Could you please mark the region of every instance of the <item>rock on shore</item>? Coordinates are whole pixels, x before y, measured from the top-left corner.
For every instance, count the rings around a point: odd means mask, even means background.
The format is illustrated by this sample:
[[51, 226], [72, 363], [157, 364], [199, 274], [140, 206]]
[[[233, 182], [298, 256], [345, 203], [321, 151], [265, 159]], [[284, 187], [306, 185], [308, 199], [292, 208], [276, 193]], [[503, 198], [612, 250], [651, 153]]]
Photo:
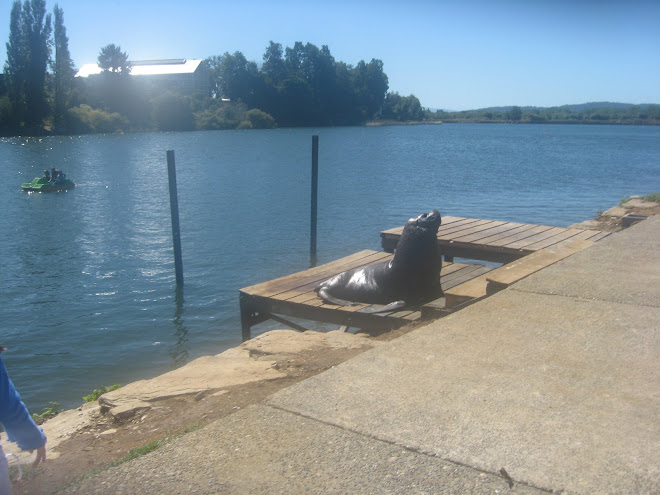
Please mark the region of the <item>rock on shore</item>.
[[[363, 334], [353, 334], [340, 331], [320, 332], [309, 331], [302, 333], [291, 330], [273, 330], [215, 356], [205, 356], [194, 360], [180, 368], [151, 379], [134, 382], [101, 396], [98, 402], [86, 404], [77, 409], [62, 412], [42, 425], [44, 431], [48, 438], [47, 448], [49, 460], [59, 457], [58, 447], [62, 442], [75, 436], [84, 431], [94, 431], [96, 435], [111, 435], [116, 433], [114, 426], [118, 426], [138, 415], [143, 418], [152, 407], [158, 407], [169, 399], [194, 397], [196, 401], [215, 395], [225, 394], [230, 389], [258, 382], [282, 379], [301, 373], [298, 368], [289, 365], [302, 358], [309, 360], [310, 355], [335, 357], [315, 372], [339, 363], [358, 352], [374, 347], [378, 342]], [[19, 452], [18, 447], [10, 443], [6, 451], [18, 453], [22, 463], [29, 464], [34, 456], [26, 452]], [[6, 445], [6, 435], [2, 436], [1, 442]], [[105, 427], [99, 428], [101, 422]]]

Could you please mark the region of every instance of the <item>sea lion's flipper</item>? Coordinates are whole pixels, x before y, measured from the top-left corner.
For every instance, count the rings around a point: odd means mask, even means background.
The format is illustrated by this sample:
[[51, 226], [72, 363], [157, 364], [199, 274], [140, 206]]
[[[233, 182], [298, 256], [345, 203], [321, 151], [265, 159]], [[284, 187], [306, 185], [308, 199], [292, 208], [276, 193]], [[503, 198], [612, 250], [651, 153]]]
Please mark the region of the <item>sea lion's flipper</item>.
[[393, 311], [401, 308], [405, 306], [406, 302], [403, 300], [398, 300], [400, 301], [395, 301], [388, 304], [384, 306], [373, 306], [360, 312], [367, 313], [384, 313]]
[[359, 304], [355, 302], [345, 300], [337, 298], [328, 294], [326, 287], [321, 287], [318, 291], [319, 297], [325, 302], [333, 304], [340, 306], [353, 306]]

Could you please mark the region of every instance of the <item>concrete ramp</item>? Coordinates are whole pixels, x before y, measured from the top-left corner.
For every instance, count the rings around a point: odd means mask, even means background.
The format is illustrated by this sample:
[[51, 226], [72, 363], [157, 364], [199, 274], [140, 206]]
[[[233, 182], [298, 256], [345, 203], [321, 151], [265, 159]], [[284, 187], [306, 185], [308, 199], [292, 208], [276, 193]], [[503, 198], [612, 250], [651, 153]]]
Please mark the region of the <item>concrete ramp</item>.
[[481, 302], [358, 357], [334, 369], [274, 395], [269, 403], [282, 409], [463, 465], [497, 474], [502, 467], [515, 481], [548, 490], [582, 493], [656, 493], [660, 492], [660, 348], [658, 336], [660, 289], [660, 218], [651, 218], [546, 269]]

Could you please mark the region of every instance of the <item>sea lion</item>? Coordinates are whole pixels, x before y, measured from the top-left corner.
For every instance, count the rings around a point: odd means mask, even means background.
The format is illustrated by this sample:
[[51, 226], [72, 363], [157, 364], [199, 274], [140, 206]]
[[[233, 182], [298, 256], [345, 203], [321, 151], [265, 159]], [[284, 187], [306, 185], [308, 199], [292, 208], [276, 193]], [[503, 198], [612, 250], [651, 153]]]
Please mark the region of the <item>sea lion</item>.
[[353, 305], [358, 303], [381, 304], [386, 306], [373, 312], [389, 311], [403, 307], [424, 297], [430, 295], [441, 297], [440, 274], [442, 263], [439, 253], [436, 235], [441, 222], [440, 212], [436, 209], [408, 220], [398, 243], [392, 260], [345, 271], [319, 284], [315, 289], [325, 302], [340, 305]]

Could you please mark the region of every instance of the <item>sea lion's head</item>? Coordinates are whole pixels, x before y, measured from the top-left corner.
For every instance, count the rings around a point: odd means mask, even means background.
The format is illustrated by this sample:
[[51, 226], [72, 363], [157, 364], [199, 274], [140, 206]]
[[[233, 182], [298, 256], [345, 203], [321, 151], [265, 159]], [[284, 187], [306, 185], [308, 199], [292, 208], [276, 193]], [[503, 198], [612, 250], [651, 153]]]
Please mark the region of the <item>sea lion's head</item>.
[[[395, 250], [395, 255], [391, 263], [392, 268], [404, 270], [410, 273], [418, 271], [432, 273], [436, 279], [440, 271], [441, 260], [439, 255], [436, 235], [441, 224], [441, 214], [436, 208], [429, 212], [410, 219], [406, 223]], [[416, 276], [412, 277], [417, 280]]]
[[423, 213], [417, 217], [409, 219], [407, 223], [408, 225], [420, 228], [431, 231], [435, 234], [441, 224], [441, 214], [437, 209], [433, 209], [433, 210], [427, 213]]

